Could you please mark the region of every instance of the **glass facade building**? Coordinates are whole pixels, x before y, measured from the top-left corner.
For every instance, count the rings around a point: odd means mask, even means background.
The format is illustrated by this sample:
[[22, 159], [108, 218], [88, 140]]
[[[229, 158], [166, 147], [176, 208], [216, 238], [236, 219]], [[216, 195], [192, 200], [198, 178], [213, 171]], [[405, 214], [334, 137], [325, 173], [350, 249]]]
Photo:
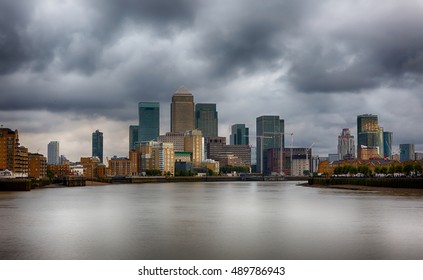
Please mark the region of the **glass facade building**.
[[235, 124], [231, 126], [230, 144], [233, 145], [249, 145], [249, 128], [246, 127], [245, 124]]
[[48, 145], [48, 156], [47, 163], [50, 164], [56, 165], [60, 163], [59, 148], [59, 142], [57, 141], [51, 141]]
[[96, 130], [96, 131], [92, 133], [92, 157], [98, 157], [101, 163], [103, 163], [103, 133], [98, 130]]
[[129, 151], [134, 150], [135, 150], [136, 147], [136, 143], [138, 143], [139, 126], [137, 125], [130, 125], [129, 128]]
[[401, 144], [399, 145], [400, 153], [400, 160], [401, 162], [415, 159], [415, 151], [414, 144]]
[[[282, 153], [284, 146], [284, 120], [277, 116], [261, 116], [256, 119], [256, 131], [257, 137], [256, 141], [257, 149], [257, 171], [261, 173], [266, 173], [266, 174], [270, 172], [270, 167], [268, 161], [267, 150], [271, 149], [278, 150]], [[278, 161], [280, 165], [280, 169], [282, 172], [282, 155], [278, 157]]]
[[202, 131], [204, 137], [218, 137], [218, 114], [216, 110], [216, 104], [210, 103], [199, 103], [195, 105], [195, 118], [196, 128]]
[[160, 133], [160, 102], [139, 102], [138, 109], [139, 107], [139, 116], [138, 137], [138, 141], [140, 142], [156, 140]]

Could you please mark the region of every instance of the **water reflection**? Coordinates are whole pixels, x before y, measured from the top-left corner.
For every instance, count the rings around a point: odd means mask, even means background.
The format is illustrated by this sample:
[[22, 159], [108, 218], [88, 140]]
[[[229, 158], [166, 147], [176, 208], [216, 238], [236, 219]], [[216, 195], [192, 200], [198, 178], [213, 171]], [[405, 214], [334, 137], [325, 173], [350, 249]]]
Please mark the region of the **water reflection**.
[[423, 259], [423, 201], [420, 197], [383, 195], [378, 193], [332, 189], [318, 189], [299, 186], [291, 182], [232, 182], [228, 183], [190, 183], [130, 185], [115, 185], [96, 187], [47, 189], [21, 193], [0, 193], [0, 258], [5, 259]]

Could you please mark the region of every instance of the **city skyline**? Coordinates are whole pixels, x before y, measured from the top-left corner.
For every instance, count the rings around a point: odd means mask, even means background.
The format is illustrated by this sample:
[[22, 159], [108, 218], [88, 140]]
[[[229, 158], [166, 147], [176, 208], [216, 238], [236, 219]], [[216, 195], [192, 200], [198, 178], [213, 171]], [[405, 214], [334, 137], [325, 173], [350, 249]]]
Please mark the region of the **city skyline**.
[[[0, 50], [0, 91], [4, 101], [0, 105], [0, 124], [11, 129], [18, 129], [21, 143], [32, 151], [47, 155], [47, 144], [52, 138], [60, 142], [60, 152], [73, 161], [91, 154], [91, 132], [99, 128], [104, 134], [104, 157], [127, 155], [129, 139], [128, 126], [138, 123], [137, 104], [141, 101], [160, 102], [160, 136], [170, 131], [170, 104], [172, 95], [180, 85], [186, 85], [195, 97], [195, 103], [216, 103], [219, 115], [219, 136], [230, 137], [232, 124], [242, 123], [249, 127], [251, 138], [255, 135], [255, 118], [264, 115], [277, 115], [285, 120], [285, 130], [295, 132], [295, 146], [306, 147], [314, 143], [313, 153], [321, 155], [336, 153], [338, 131], [348, 126], [356, 138], [356, 116], [369, 113], [378, 115], [381, 125], [393, 133], [394, 152], [398, 152], [398, 144], [413, 143], [416, 151], [423, 151], [423, 125], [420, 120], [423, 112], [422, 60], [423, 40], [418, 27], [423, 23], [423, 8], [419, 1], [387, 1], [381, 6], [379, 1], [353, 2], [268, 1], [266, 5], [256, 1], [206, 2], [201, 4], [180, 0], [176, 2], [110, 1], [101, 5], [84, 1], [60, 2], [36, 1], [29, 3], [0, 1], [0, 14], [4, 20], [0, 26], [5, 39]], [[86, 19], [76, 22], [76, 18]]]

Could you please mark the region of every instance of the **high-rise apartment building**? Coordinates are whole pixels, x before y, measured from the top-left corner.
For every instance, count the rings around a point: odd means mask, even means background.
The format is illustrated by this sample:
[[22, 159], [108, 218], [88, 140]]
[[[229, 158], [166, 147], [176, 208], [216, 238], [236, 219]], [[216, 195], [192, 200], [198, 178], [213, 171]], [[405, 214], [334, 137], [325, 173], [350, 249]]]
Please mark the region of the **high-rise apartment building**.
[[199, 103], [195, 105], [195, 117], [196, 129], [202, 130], [203, 137], [218, 137], [218, 114], [216, 110], [216, 104], [212, 103]]
[[184, 151], [186, 152], [190, 152], [192, 156], [192, 162], [194, 167], [200, 167], [203, 160], [204, 143], [204, 139], [200, 130], [191, 130], [185, 132], [184, 141]]
[[139, 102], [138, 109], [139, 107], [139, 115], [138, 138], [139, 142], [155, 140], [159, 136], [160, 132], [160, 102]]
[[14, 131], [8, 128], [0, 128], [0, 170], [8, 169], [10, 171], [15, 172], [16, 162], [17, 164], [17, 159], [19, 151], [19, 138], [17, 129]]
[[409, 160], [414, 160], [415, 158], [415, 151], [414, 144], [401, 144], [399, 145], [400, 153], [400, 160], [401, 162]]
[[98, 157], [100, 161], [100, 163], [103, 163], [103, 133], [101, 132], [97, 129], [96, 131], [92, 133], [92, 157]]
[[338, 149], [339, 159], [342, 160], [346, 160], [355, 158], [355, 149], [354, 136], [351, 135], [349, 128], [344, 128], [341, 133], [342, 134], [338, 136]]
[[185, 86], [181, 86], [175, 93], [172, 98], [171, 109], [171, 132], [183, 132], [192, 130], [195, 128], [194, 107], [194, 100], [193, 96]]
[[140, 141], [138, 141], [139, 128], [138, 130], [139, 126], [137, 125], [130, 125], [129, 128], [129, 151], [135, 150], [136, 148], [136, 143]]
[[52, 141], [48, 144], [48, 148], [47, 163], [49, 164], [53, 164], [55, 165], [60, 164], [59, 144], [59, 142], [57, 141]]
[[141, 161], [141, 171], [154, 170], [160, 170], [163, 175], [169, 174], [174, 175], [175, 158], [175, 154], [172, 143], [165, 143], [154, 141], [146, 141], [142, 142], [140, 148], [142, 156]]
[[231, 126], [230, 144], [233, 145], [249, 145], [249, 128], [247, 128], [245, 124], [235, 124]]
[[257, 147], [257, 171], [261, 173], [269, 173], [270, 169], [268, 165], [267, 152], [268, 149], [279, 148], [278, 160], [277, 160], [280, 172], [282, 172], [283, 168], [283, 157], [282, 153], [284, 146], [284, 120], [277, 116], [261, 116], [256, 119], [256, 129], [257, 137], [256, 141]]

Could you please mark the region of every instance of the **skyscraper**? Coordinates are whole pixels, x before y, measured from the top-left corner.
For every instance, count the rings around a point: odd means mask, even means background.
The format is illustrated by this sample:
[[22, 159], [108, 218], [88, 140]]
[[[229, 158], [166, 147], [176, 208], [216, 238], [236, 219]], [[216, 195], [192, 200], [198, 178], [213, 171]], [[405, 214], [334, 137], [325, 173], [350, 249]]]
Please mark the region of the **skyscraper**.
[[249, 128], [246, 127], [245, 124], [235, 124], [231, 126], [230, 144], [233, 145], [248, 145], [249, 143]]
[[129, 128], [129, 151], [134, 150], [136, 147], [136, 143], [138, 142], [139, 126], [137, 125], [130, 125]]
[[381, 145], [384, 141], [380, 139], [383, 134], [381, 129], [378, 124], [378, 119], [377, 115], [365, 114], [357, 116], [357, 156], [359, 159], [363, 159], [363, 155], [362, 150], [365, 149], [377, 149], [378, 153], [383, 153]]
[[351, 159], [355, 158], [355, 149], [354, 136], [351, 135], [350, 132], [349, 128], [344, 128], [341, 133], [342, 134], [338, 136], [338, 149], [339, 159], [342, 160], [347, 159]]
[[399, 145], [400, 153], [400, 160], [401, 162], [409, 160], [414, 160], [415, 158], [415, 153], [414, 144], [401, 144]]
[[172, 98], [171, 109], [171, 132], [183, 132], [195, 129], [194, 106], [194, 100], [193, 96], [185, 86], [181, 86], [175, 93]]
[[138, 138], [139, 142], [155, 140], [159, 136], [160, 132], [160, 102], [139, 102], [139, 115]]
[[393, 133], [391, 132], [383, 132], [383, 136], [384, 158], [391, 159], [392, 159], [392, 145]]
[[279, 168], [282, 172], [282, 154], [284, 146], [284, 120], [277, 116], [261, 116], [256, 119], [257, 147], [257, 168], [258, 172], [264, 173], [268, 173], [269, 171], [267, 156], [267, 150], [273, 149], [277, 152], [279, 149], [278, 155], [274, 155], [278, 160]]
[[47, 163], [56, 165], [60, 163], [59, 160], [60, 160], [59, 151], [59, 142], [57, 141], [51, 141], [48, 145], [48, 158]]
[[96, 131], [92, 133], [92, 157], [98, 157], [101, 163], [103, 163], [103, 133], [101, 132], [97, 129]]
[[196, 128], [202, 131], [204, 137], [218, 137], [218, 114], [216, 110], [216, 104], [208, 103], [199, 103], [195, 105], [195, 118]]

